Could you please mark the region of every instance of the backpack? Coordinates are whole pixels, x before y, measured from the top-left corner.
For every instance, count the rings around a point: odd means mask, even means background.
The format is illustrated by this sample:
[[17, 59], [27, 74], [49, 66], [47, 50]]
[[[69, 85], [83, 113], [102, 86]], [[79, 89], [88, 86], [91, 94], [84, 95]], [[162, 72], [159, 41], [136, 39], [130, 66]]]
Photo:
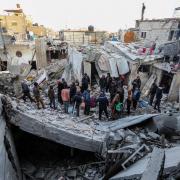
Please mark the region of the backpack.
[[118, 113], [119, 112], [121, 111], [123, 107], [123, 103], [119, 102], [115, 105], [115, 109]]

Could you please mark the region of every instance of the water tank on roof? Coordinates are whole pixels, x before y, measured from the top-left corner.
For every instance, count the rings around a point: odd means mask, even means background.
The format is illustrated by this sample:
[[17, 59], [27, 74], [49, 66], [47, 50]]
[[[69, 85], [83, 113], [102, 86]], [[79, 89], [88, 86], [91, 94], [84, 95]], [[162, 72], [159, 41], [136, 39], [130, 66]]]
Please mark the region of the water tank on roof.
[[88, 31], [90, 32], [94, 32], [94, 26], [90, 25], [89, 27], [88, 25]]
[[175, 18], [180, 18], [180, 7], [176, 7], [178, 8], [175, 8], [173, 16]]

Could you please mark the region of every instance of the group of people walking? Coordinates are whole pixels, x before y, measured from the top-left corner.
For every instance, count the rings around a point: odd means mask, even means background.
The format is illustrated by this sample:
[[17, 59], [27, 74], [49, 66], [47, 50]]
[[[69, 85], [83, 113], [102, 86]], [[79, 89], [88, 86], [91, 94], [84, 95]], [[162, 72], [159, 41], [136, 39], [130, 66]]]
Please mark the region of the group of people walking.
[[[125, 110], [129, 116], [131, 112], [131, 109], [136, 110], [141, 94], [140, 87], [141, 89], [141, 81], [139, 76], [133, 80], [132, 84], [126, 88], [125, 83], [125, 77], [121, 76], [118, 78], [112, 78], [109, 72], [107, 76], [103, 75], [102, 76], [99, 81], [100, 91], [95, 93], [92, 91], [90, 91], [90, 80], [89, 76], [85, 73], [83, 77], [81, 82], [81, 86], [77, 79], [74, 83], [73, 81], [69, 87], [65, 79], [63, 79], [57, 81], [57, 97], [55, 91], [53, 86], [49, 86], [48, 92], [49, 102], [51, 108], [56, 109], [56, 96], [60, 105], [64, 106], [64, 113], [70, 113], [70, 109], [73, 114], [76, 112], [76, 116], [79, 117], [80, 115], [80, 109], [83, 108], [84, 110], [84, 115], [89, 115], [91, 108], [99, 107], [99, 120], [103, 119], [102, 118], [102, 114], [104, 113], [107, 119], [111, 118], [112, 119], [116, 119], [120, 117]], [[25, 81], [23, 83], [22, 81], [23, 98], [25, 102], [27, 97], [29, 98], [31, 102], [36, 102], [38, 110], [40, 108], [40, 104], [45, 109], [45, 105], [41, 96], [40, 87], [37, 82], [34, 83], [33, 92], [34, 98], [31, 97], [30, 91], [29, 87]], [[150, 97], [149, 104], [152, 106], [153, 101], [156, 96], [156, 100], [154, 106], [155, 110], [157, 108], [160, 113], [160, 104], [162, 96], [162, 88], [158, 87], [154, 82], [150, 90]], [[74, 108], [69, 108], [70, 105]], [[125, 92], [127, 94], [125, 97]], [[109, 97], [106, 96], [109, 95]]]

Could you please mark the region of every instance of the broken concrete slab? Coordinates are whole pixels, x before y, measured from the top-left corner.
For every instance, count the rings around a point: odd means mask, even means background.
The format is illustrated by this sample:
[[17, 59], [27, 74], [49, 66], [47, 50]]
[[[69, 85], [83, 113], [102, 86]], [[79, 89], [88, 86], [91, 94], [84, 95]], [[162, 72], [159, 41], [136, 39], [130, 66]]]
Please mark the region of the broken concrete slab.
[[11, 119], [11, 123], [18, 127], [22, 130], [29, 133], [48, 139], [67, 146], [83, 150], [95, 152], [101, 152], [103, 143], [105, 138], [102, 134], [98, 136], [92, 132], [91, 133], [92, 129], [90, 127], [83, 125], [78, 127], [75, 122], [74, 122], [70, 119], [66, 119], [60, 120], [62, 119], [56, 120], [56, 119], [48, 121], [48, 119], [45, 119], [46, 117], [35, 116], [15, 110], [14, 109], [13, 114], [13, 115]]
[[107, 129], [104, 129], [104, 131], [118, 131], [116, 130], [126, 128], [128, 127], [139, 124], [146, 121], [151, 120], [151, 118], [157, 116], [157, 114], [145, 114], [143, 115], [135, 116], [131, 116], [124, 118], [122, 118], [112, 122], [108, 122], [102, 123], [98, 126], [97, 125], [97, 129], [101, 129], [101, 125], [106, 124]]
[[159, 134], [165, 134], [166, 136], [179, 135], [180, 135], [180, 113], [171, 113], [167, 114], [162, 114], [158, 116], [153, 118], [153, 121], [157, 129]]
[[[121, 180], [137, 178], [141, 178], [142, 174], [144, 173], [147, 168], [151, 155], [152, 154], [148, 154], [148, 155], [137, 162], [131, 166], [127, 169], [119, 173], [110, 179], [113, 180]], [[165, 159], [163, 175], [168, 174], [177, 168], [179, 163], [180, 163], [180, 155], [179, 157], [180, 150], [180, 146], [176, 146], [178, 147], [168, 148], [170, 149], [165, 149]]]
[[61, 110], [52, 111], [51, 109], [37, 110], [33, 104], [25, 104], [20, 102], [12, 101], [13, 106], [11, 122], [13, 125], [18, 126], [21, 130], [53, 141], [67, 146], [79, 149], [93, 152], [97, 152], [101, 154], [110, 132], [114, 131], [144, 122], [152, 117], [156, 116], [155, 114], [136, 116], [125, 118], [120, 119], [112, 122], [108, 121], [109, 122], [96, 121], [96, 118], [92, 117], [85, 117], [86, 121], [83, 121], [84, 118], [80, 119], [75, 118], [72, 114], [67, 115], [63, 114]]
[[161, 149], [155, 147], [152, 152], [151, 155], [148, 165], [145, 171], [142, 176], [141, 180], [158, 180], [162, 174], [164, 165], [165, 155], [164, 151], [165, 150]]

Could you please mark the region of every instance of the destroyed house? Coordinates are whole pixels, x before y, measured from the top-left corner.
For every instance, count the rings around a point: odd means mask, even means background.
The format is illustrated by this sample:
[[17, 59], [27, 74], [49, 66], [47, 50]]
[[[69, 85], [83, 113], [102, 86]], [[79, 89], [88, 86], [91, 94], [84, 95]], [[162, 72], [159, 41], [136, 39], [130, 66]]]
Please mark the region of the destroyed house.
[[[143, 96], [147, 96], [151, 87], [153, 82], [156, 82], [157, 86], [158, 85], [166, 86], [164, 88], [164, 95], [171, 101], [178, 101], [179, 93], [180, 80], [179, 75], [179, 41], [175, 41], [170, 44], [164, 44], [162, 48], [162, 51], [158, 53], [149, 54], [149, 48], [146, 48], [146, 53], [142, 53], [140, 49], [143, 49], [143, 44], [132, 43], [130, 44], [125, 44], [118, 42], [107, 42], [105, 45], [107, 51], [113, 53], [111, 52], [121, 55], [122, 58], [118, 61], [121, 61], [122, 63], [122, 59], [124, 59], [128, 62], [128, 64], [130, 71], [127, 75], [129, 75], [127, 77], [129, 80], [129, 85], [131, 85], [131, 83], [135, 78], [138, 74], [140, 76], [142, 84], [141, 88]], [[170, 56], [172, 59], [171, 61], [169, 58]], [[113, 75], [112, 72], [111, 75]]]
[[179, 40], [180, 34], [180, 18], [164, 18], [166, 19], [161, 19], [143, 20], [137, 20], [136, 23], [136, 28], [138, 31], [138, 39], [145, 41], [150, 41], [148, 42], [154, 41], [158, 44], [162, 44], [168, 42], [168, 41]]
[[96, 31], [80, 30], [62, 30], [64, 31], [60, 31], [60, 35], [64, 41], [66, 41], [71, 44], [75, 44], [79, 45], [84, 44], [102, 44], [104, 41], [106, 37], [106, 31]]

